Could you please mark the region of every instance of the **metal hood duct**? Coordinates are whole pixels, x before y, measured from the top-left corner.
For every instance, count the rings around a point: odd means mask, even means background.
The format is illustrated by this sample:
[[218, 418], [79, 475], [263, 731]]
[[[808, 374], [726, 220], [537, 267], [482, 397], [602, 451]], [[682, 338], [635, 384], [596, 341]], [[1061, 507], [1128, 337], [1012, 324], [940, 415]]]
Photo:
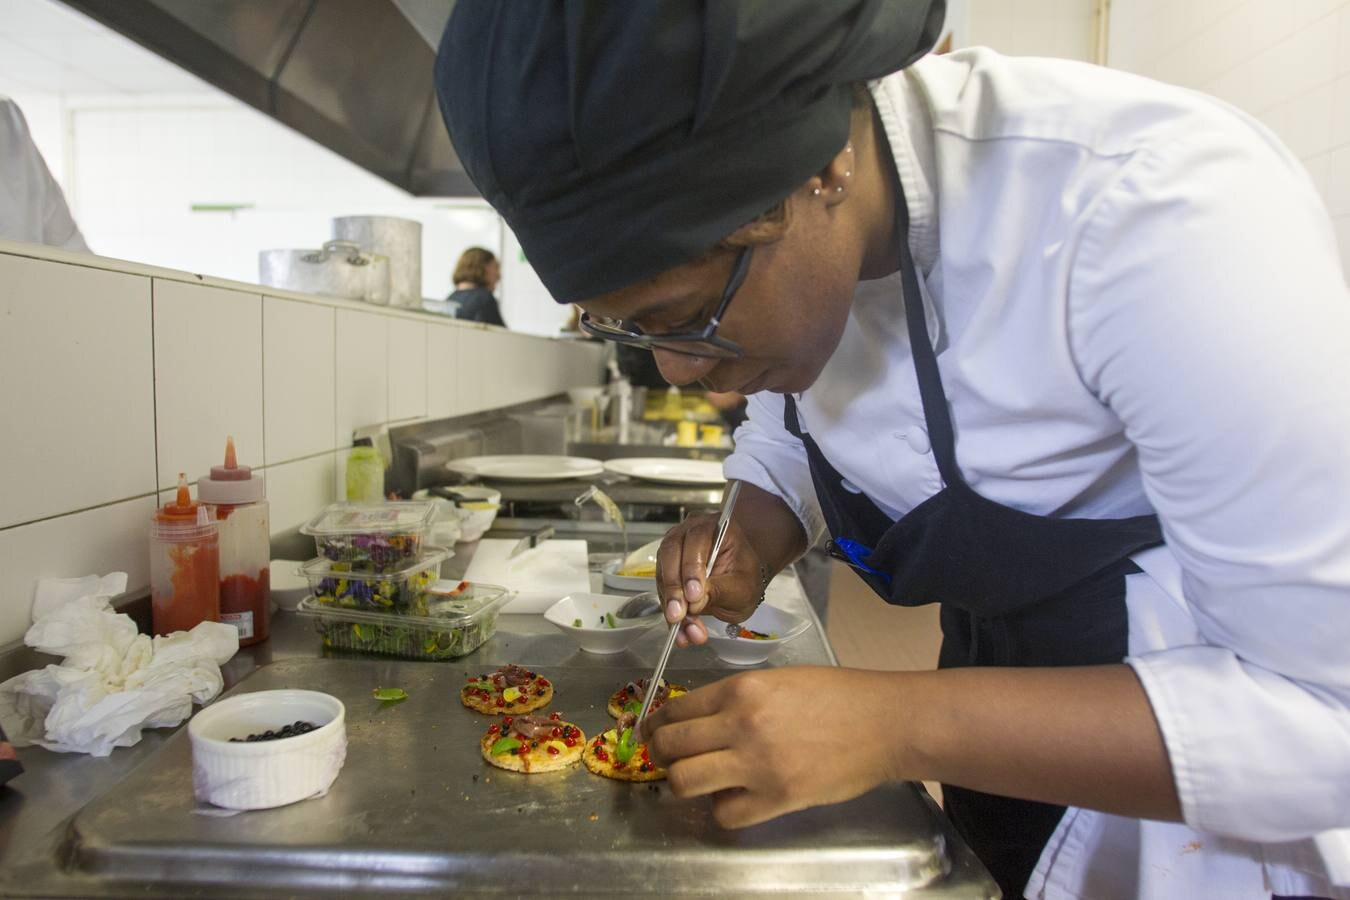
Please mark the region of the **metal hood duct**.
[[63, 0], [71, 6], [402, 189], [419, 196], [478, 196], [455, 154], [439, 112], [433, 85], [434, 43], [448, 15], [453, 0]]

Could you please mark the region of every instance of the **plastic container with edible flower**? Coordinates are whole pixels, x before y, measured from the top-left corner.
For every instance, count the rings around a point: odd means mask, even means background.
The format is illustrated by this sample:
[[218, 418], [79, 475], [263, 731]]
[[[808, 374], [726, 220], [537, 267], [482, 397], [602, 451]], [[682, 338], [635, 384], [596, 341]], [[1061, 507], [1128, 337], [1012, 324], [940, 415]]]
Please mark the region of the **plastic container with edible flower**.
[[443, 548], [428, 547], [420, 559], [404, 562], [401, 566], [378, 572], [356, 570], [350, 563], [333, 561], [324, 557], [315, 558], [301, 567], [301, 574], [307, 579], [314, 599], [319, 605], [403, 615], [423, 616], [427, 614], [430, 600], [428, 590], [439, 578], [440, 564], [452, 554]]
[[474, 651], [495, 634], [500, 608], [511, 597], [506, 588], [474, 582], [465, 586], [452, 593], [428, 591], [429, 605], [426, 615], [414, 616], [365, 611], [321, 603], [312, 597], [303, 599], [296, 612], [311, 619], [322, 640], [325, 651], [370, 653], [415, 660], [440, 661], [459, 658]]

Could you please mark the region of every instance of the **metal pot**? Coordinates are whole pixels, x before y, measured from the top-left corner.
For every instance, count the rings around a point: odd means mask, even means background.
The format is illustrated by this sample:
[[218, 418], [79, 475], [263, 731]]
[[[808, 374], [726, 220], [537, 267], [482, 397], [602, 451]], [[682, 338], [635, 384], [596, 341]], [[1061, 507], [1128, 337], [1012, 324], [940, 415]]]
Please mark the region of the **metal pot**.
[[390, 264], [390, 305], [418, 309], [422, 308], [422, 225], [419, 221], [385, 216], [347, 216], [334, 218], [332, 222], [334, 238], [356, 243], [364, 250], [388, 257]]
[[259, 253], [260, 281], [264, 285], [295, 291], [362, 301], [387, 306], [390, 296], [390, 268], [388, 258], [382, 255], [364, 252], [355, 242], [327, 241], [320, 250], [266, 250]]

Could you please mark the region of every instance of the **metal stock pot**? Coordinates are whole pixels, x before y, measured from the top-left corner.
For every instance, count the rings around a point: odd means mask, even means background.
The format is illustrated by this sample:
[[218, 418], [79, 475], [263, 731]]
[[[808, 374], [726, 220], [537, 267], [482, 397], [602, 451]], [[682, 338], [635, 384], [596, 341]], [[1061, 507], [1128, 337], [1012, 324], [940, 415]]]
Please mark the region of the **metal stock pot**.
[[363, 251], [360, 246], [353, 242], [334, 240], [325, 243], [321, 250], [266, 250], [259, 253], [260, 281], [264, 285], [295, 291], [356, 300], [387, 306], [390, 299], [390, 270], [388, 256]]

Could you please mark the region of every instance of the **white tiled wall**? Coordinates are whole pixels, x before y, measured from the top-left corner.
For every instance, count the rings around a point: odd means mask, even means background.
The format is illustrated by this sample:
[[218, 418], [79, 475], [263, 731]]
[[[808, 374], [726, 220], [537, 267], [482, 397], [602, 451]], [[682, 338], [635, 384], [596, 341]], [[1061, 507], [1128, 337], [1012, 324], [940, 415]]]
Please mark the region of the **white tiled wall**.
[[258, 294], [156, 278], [152, 280], [154, 316], [155, 408], [159, 488], [175, 486], [181, 471], [190, 481], [222, 462], [226, 435], [232, 435], [243, 459], [264, 460], [262, 297]]
[[427, 367], [427, 323], [400, 319], [391, 319], [388, 324], [388, 388], [389, 420], [394, 421], [422, 418], [427, 415], [428, 380]]
[[264, 468], [274, 533], [295, 527], [336, 497], [353, 428], [452, 416], [536, 398], [600, 380], [601, 354], [596, 345], [558, 341], [426, 316], [310, 297], [28, 245], [0, 243], [0, 644], [19, 638], [27, 626], [35, 579], [126, 570], [133, 594], [148, 588], [147, 532], [157, 496], [184, 470], [193, 482], [221, 459], [226, 434], [234, 434], [242, 463]]
[[1343, 265], [1350, 274], [1350, 0], [1113, 0], [1108, 61], [1110, 65], [1210, 93], [1260, 118], [1273, 129], [1305, 164], [1323, 196], [1338, 233]]
[[[968, 34], [953, 33], [956, 46], [987, 46], [1007, 55], [1055, 57], [1089, 61], [1093, 58], [1094, 28], [1094, 3], [1090, 0], [966, 0], [964, 14], [956, 19], [968, 23]], [[1186, 4], [1194, 0], [1179, 0]]]
[[336, 431], [335, 404], [335, 329], [336, 311], [331, 307], [268, 297], [263, 298], [263, 341], [264, 441], [265, 463], [271, 465], [312, 455], [333, 448]]
[[353, 430], [362, 426], [389, 421], [389, 372], [388, 317], [376, 314], [338, 308], [336, 322], [336, 427], [333, 443], [335, 447], [349, 440]]
[[75, 577], [87, 574], [123, 571], [127, 573], [129, 590], [144, 591], [149, 583], [148, 530], [156, 505], [154, 495], [149, 495], [65, 515], [18, 527], [0, 529], [0, 644], [20, 638], [29, 625], [33, 590], [37, 579], [47, 577]]
[[153, 492], [156, 484], [151, 295], [149, 278], [0, 255], [0, 446], [0, 529]]

